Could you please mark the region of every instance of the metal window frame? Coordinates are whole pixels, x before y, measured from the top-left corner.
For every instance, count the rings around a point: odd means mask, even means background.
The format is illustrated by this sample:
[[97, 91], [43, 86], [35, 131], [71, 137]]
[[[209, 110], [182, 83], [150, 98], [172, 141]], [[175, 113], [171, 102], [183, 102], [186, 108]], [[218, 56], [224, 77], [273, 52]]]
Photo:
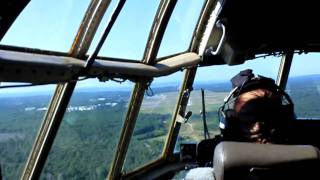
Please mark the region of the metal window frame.
[[[149, 79], [144, 82], [139, 82], [135, 84], [134, 90], [131, 97], [130, 105], [132, 105], [134, 109], [128, 109], [125, 122], [120, 135], [121, 138], [117, 146], [116, 152], [109, 171], [108, 179], [119, 179], [122, 175], [122, 170], [129, 144], [132, 137], [134, 128], [143, 99], [145, 90], [149, 86], [153, 79]], [[160, 45], [162, 39], [167, 25], [177, 1], [178, 0], [162, 0], [158, 8], [155, 20], [154, 20], [148, 39], [147, 44], [142, 62], [149, 65], [154, 65], [156, 58]]]
[[[9, 51], [0, 49], [0, 82], [20, 82], [33, 83], [33, 85], [59, 83], [76, 81], [75, 77], [81, 73], [86, 63], [85, 61], [67, 56], [60, 56], [40, 54], [20, 52], [18, 51]], [[96, 59], [89, 70], [86, 72], [85, 77], [93, 78], [97, 77], [101, 80], [106, 79], [118, 78], [129, 79], [133, 81], [139, 81], [139, 78], [149, 77], [150, 78], [164, 76], [185, 68], [196, 66], [200, 61], [200, 57], [195, 53], [188, 52], [190, 53], [179, 54], [168, 58], [156, 63], [155, 65], [150, 65], [125, 61], [114, 61], [114, 59]]]
[[278, 74], [276, 82], [277, 85], [284, 90], [285, 90], [289, 75], [293, 58], [294, 54], [294, 51], [286, 51], [282, 56], [281, 62], [279, 67]]
[[[130, 179], [134, 179], [134, 178], [139, 177], [144, 173], [156, 169], [160, 166], [164, 164], [170, 163], [170, 161], [175, 161], [176, 158], [174, 156], [173, 151], [176, 143], [180, 128], [180, 123], [176, 121], [178, 115], [184, 114], [186, 109], [186, 105], [189, 97], [183, 98], [184, 93], [186, 89], [192, 89], [192, 87], [195, 76], [197, 70], [197, 66], [186, 69], [185, 74], [183, 79], [175, 109], [173, 114], [171, 123], [163, 149], [161, 157], [159, 159], [149, 163], [126, 174], [125, 173], [123, 177]], [[206, 19], [210, 14], [210, 13], [214, 7], [215, 0], [207, 0], [204, 4], [203, 8], [192, 38], [189, 49], [190, 52], [197, 52], [200, 42], [203, 33], [205, 29]], [[149, 42], [148, 44], [153, 44]]]
[[[58, 84], [55, 91], [50, 103], [49, 107], [43, 120], [34, 144], [28, 159], [22, 175], [21, 179], [39, 179], [42, 169], [44, 168], [45, 162], [48, 156], [54, 140], [69, 102], [74, 89], [76, 85], [76, 81], [70, 83]], [[81, 25], [75, 38], [72, 46], [69, 52], [70, 56], [75, 57], [84, 57], [89, 48], [91, 42], [105, 12], [110, 3], [110, 0], [93, 0], [89, 6], [86, 12], [83, 20]]]
[[[169, 159], [173, 156], [174, 148], [176, 144], [178, 135], [180, 130], [181, 123], [177, 121], [179, 116], [184, 116], [186, 108], [186, 105], [188, 102], [190, 94], [185, 98], [185, 92], [191, 93], [193, 87], [192, 87], [195, 77], [197, 71], [197, 67], [194, 68], [187, 69], [185, 73], [184, 80], [179, 93], [178, 101], [175, 108], [174, 114], [172, 118], [172, 122], [165, 146], [163, 150], [163, 155], [165, 159]], [[208, 0], [204, 3], [204, 7], [202, 8], [202, 12], [195, 30], [193, 34], [193, 37], [189, 48], [190, 52], [198, 52], [199, 44], [200, 46], [201, 39], [205, 30], [207, 22], [212, 11], [217, 1], [215, 0]]]
[[[184, 116], [189, 96], [185, 96], [186, 91], [192, 92], [192, 87], [197, 70], [198, 56], [188, 65], [182, 63], [169, 71], [145, 75], [144, 74], [149, 67], [157, 67], [156, 57], [167, 26], [176, 4], [178, 0], [162, 0], [158, 8], [148, 39], [143, 58], [140, 65], [146, 66], [146, 70], [142, 68], [141, 74], [136, 76], [137, 82], [134, 87], [131, 96], [130, 105], [127, 111], [116, 152], [109, 171], [108, 179], [120, 179], [122, 175], [122, 169], [130, 141], [132, 137], [135, 125], [143, 99], [145, 91], [152, 81], [153, 77], [163, 76], [177, 71], [180, 69], [187, 67], [184, 76], [183, 82], [181, 85], [179, 94], [168, 135], [161, 156], [156, 160], [145, 166], [150, 168], [155, 167], [160, 164], [168, 163], [173, 157], [173, 152], [179, 132], [181, 123], [176, 121], [178, 116]], [[47, 158], [67, 107], [77, 82], [73, 82], [61, 83], [57, 85], [56, 89], [52, 98], [47, 112], [43, 120], [36, 139], [22, 175], [21, 179], [39, 179]], [[73, 58], [77, 60], [86, 58], [86, 54], [104, 14], [110, 3], [110, 0], [92, 0], [88, 8], [68, 55], [69, 58]], [[203, 8], [191, 41], [189, 49], [184, 55], [190, 54], [190, 52], [197, 52], [208, 18], [217, 0], [207, 0]], [[285, 53], [282, 59], [278, 74], [277, 83], [284, 89], [287, 81], [294, 51]], [[110, 74], [110, 69], [103, 69], [108, 66], [108, 60], [96, 60], [88, 73], [95, 77], [99, 74], [103, 74], [103, 70]], [[125, 72], [121, 72], [117, 68], [111, 73], [125, 74]], [[78, 62], [79, 67], [74, 67], [80, 69], [85, 66], [80, 62]], [[46, 51], [42, 54], [47, 55], [51, 53]], [[120, 67], [122, 62], [115, 62]], [[166, 60], [163, 60], [157, 64], [161, 64]], [[136, 62], [137, 68], [140, 62]], [[128, 62], [125, 65], [133, 64]], [[176, 58], [180, 55], [178, 55], [172, 58]], [[174, 61], [169, 58], [168, 61]], [[69, 82], [70, 79], [64, 80]], [[124, 70], [130, 67], [125, 67]], [[76, 73], [70, 76], [73, 77]]]

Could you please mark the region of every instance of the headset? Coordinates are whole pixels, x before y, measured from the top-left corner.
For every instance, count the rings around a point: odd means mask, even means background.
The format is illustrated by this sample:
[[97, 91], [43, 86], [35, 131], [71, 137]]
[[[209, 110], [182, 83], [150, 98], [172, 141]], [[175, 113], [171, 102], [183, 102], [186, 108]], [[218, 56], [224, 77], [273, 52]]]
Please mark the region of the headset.
[[[230, 93], [225, 97], [223, 105], [220, 107], [218, 111], [219, 127], [225, 139], [240, 140], [236, 138], [241, 136], [237, 133], [240, 133], [239, 129], [242, 123], [246, 123], [252, 120], [244, 118], [237, 113], [234, 108], [236, 102], [238, 97], [242, 94], [249, 91], [260, 88], [265, 89], [271, 92], [273, 99], [267, 98], [259, 98], [255, 101], [250, 102], [254, 108], [261, 109], [256, 111], [263, 112], [264, 110], [267, 117], [272, 116], [272, 119], [278, 119], [273, 123], [276, 123], [276, 127], [280, 129], [285, 133], [283, 127], [288, 125], [291, 121], [295, 119], [294, 109], [294, 105], [291, 99], [288, 94], [277, 85], [276, 85], [274, 80], [260, 75], [256, 76], [253, 74], [251, 69], [247, 69], [242, 71], [235, 76], [231, 79], [232, 85], [232, 89]], [[270, 108], [266, 108], [258, 104], [264, 104], [258, 101], [264, 100], [267, 104], [268, 102]], [[272, 113], [272, 110], [276, 110], [276, 113]]]

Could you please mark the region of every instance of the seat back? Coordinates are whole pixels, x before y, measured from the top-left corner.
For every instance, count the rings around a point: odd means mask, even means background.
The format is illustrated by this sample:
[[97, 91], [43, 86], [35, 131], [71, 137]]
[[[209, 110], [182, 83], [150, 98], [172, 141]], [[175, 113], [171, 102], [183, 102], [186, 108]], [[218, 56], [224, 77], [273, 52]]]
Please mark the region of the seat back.
[[319, 174], [320, 166], [320, 152], [318, 148], [310, 145], [286, 145], [264, 144], [260, 144], [240, 142], [230, 142], [226, 141], [218, 144], [215, 149], [214, 156], [214, 171], [216, 180], [237, 179], [237, 180], [242, 179], [320, 179], [320, 172]]

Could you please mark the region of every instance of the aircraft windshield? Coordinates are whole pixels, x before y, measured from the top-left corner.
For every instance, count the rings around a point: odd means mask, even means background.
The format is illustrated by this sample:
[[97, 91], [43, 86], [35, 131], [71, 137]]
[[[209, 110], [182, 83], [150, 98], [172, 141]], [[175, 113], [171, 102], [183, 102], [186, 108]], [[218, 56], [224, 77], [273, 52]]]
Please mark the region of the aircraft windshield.
[[18, 17], [1, 41], [1, 45], [9, 45], [55, 51], [68, 52], [71, 46], [90, 1], [91, 0], [82, 0], [80, 4], [78, 0], [70, 0], [66, 1], [62, 0], [50, 0], [46, 1], [38, 0], [31, 0], [29, 3]]
[[183, 1], [178, 1], [172, 15], [162, 41], [161, 44], [157, 58], [158, 57], [162, 57], [186, 51], [189, 48], [192, 36], [201, 11], [202, 5], [203, 7], [204, 0], [191, 1], [185, 0], [181, 0]]
[[[160, 1], [156, 0], [142, 0], [138, 3], [135, 1], [127, 1], [124, 6], [101, 50], [98, 55], [100, 56], [118, 58], [134, 60], [138, 60], [140, 61], [143, 57], [144, 50], [146, 47], [148, 36], [152, 26], [153, 21], [155, 17], [158, 7]], [[89, 53], [93, 52], [98, 40], [103, 32], [106, 25], [110, 17], [106, 14], [103, 19], [96, 34], [95, 39], [92, 44], [89, 50]], [[114, 6], [117, 1], [111, 1], [110, 7], [108, 8], [108, 12], [113, 10]]]
[[[44, 115], [46, 113], [48, 104], [53, 93], [54, 87], [53, 85], [47, 85], [45, 86], [18, 88], [0, 89], [0, 145], [1, 167], [2, 179], [19, 179], [21, 175], [34, 141]], [[8, 85], [14, 85], [12, 84], [7, 84]]]
[[[106, 177], [115, 152], [121, 130], [130, 101], [130, 93], [133, 88], [133, 83], [125, 83], [114, 86], [107, 82], [108, 88], [104, 88], [104, 84], [88, 80], [78, 83], [67, 108], [55, 140], [41, 174], [41, 178], [93, 178], [100, 179]], [[89, 0], [79, 2], [73, 1], [64, 2], [54, 1], [43, 1], [34, 0], [29, 3], [17, 18], [1, 41], [1, 45], [5, 45], [44, 50], [60, 52], [69, 52], [84, 17], [90, 2]], [[126, 160], [131, 164], [124, 169], [131, 171], [135, 168], [160, 157], [172, 119], [171, 116], [177, 101], [178, 93], [182, 78], [182, 73], [176, 73], [169, 77], [156, 79], [151, 88], [156, 94], [151, 97], [146, 96], [143, 101], [135, 133], [129, 151], [141, 148], [141, 143], [147, 146], [155, 146], [158, 152], [152, 152], [145, 156], [138, 157], [133, 162], [130, 154]], [[151, 29], [153, 25], [160, 22], [155, 20], [156, 13], [162, 11], [159, 7], [160, 1], [153, 1], [145, 0], [138, 3], [131, 1], [126, 2], [112, 28], [98, 55], [105, 57], [134, 60], [142, 60], [145, 52], [147, 41], [153, 38], [154, 34]], [[157, 54], [158, 49], [151, 49], [156, 56], [162, 57], [186, 51], [190, 45], [191, 39], [204, 1], [188, 1], [178, 1], [169, 22], [163, 40], [163, 44]], [[31, 128], [34, 130], [33, 136], [26, 141], [30, 147], [21, 146], [16, 150], [22, 149], [29, 150], [44, 114], [51, 107], [43, 105], [43, 101], [48, 103], [49, 99], [40, 99], [22, 108], [27, 113], [36, 113], [37, 124]], [[92, 54], [114, 10], [117, 6], [118, 1], [111, 1], [94, 37], [87, 54]], [[17, 140], [26, 132], [14, 132], [20, 128], [18, 123], [12, 130], [4, 129], [0, 132], [4, 137], [11, 136]], [[21, 176], [12, 172], [17, 166], [7, 167], [9, 161], [1, 161], [5, 163], [3, 171], [4, 177], [12, 178]], [[147, 121], [162, 119], [154, 125], [162, 127], [157, 132], [145, 133], [143, 129], [148, 129], [148, 124], [153, 122], [145, 122], [147, 116]], [[23, 170], [24, 164], [18, 162], [19, 174]], [[29, 152], [17, 152], [24, 153], [23, 162], [27, 159]], [[17, 116], [19, 122], [28, 116]], [[4, 149], [1, 153], [9, 152], [13, 147]], [[16, 135], [10, 135], [8, 131], [16, 133]], [[1, 119], [10, 120], [4, 115]], [[30, 72], [36, 73], [38, 69], [34, 69]], [[48, 70], [45, 75], [52, 75]], [[2, 94], [10, 92], [5, 89]], [[46, 59], [38, 58], [45, 63]], [[51, 130], [44, 128], [43, 132]], [[92, 162], [89, 168], [87, 162]], [[43, 120], [49, 122], [50, 118]], [[33, 100], [26, 97], [27, 101]], [[20, 73], [20, 69], [14, 71]], [[42, 113], [37, 113], [40, 109]], [[4, 121], [4, 125], [9, 123]], [[162, 5], [167, 2], [163, 1]], [[145, 154], [149, 152], [141, 152]], [[12, 155], [4, 155], [8, 157]]]
[[105, 83], [94, 83], [93, 80], [86, 80], [78, 84], [73, 94], [65, 115], [63, 119], [56, 138], [47, 160], [41, 176], [45, 179], [59, 179], [61, 176], [64, 179], [104, 179], [107, 175], [115, 150], [123, 123], [130, 98], [130, 94], [133, 84], [129, 83], [121, 84], [109, 82]]
[[162, 154], [163, 147], [165, 143], [172, 120], [172, 113], [174, 113], [175, 106], [176, 104], [183, 73], [178, 72], [166, 77], [156, 78], [144, 98], [137, 121], [136, 125], [130, 145], [128, 151], [124, 168], [125, 172], [129, 172], [145, 164], [156, 160], [160, 158]]
[[[231, 88], [230, 79], [240, 71], [253, 68], [254, 73], [275, 79], [292, 96], [298, 117], [309, 116], [313, 119], [320, 119], [318, 104], [320, 95], [320, 77], [317, 71], [319, 62], [313, 60], [319, 58], [313, 54], [306, 56], [295, 56], [290, 72], [291, 54], [320, 51], [317, 39], [311, 41], [312, 33], [305, 43], [302, 38], [293, 46], [284, 48], [288, 43], [281, 37], [287, 33], [281, 31], [280, 36], [271, 27], [259, 26], [251, 27], [249, 22], [256, 23], [256, 19], [251, 19], [250, 11], [245, 11], [244, 16], [250, 20], [246, 27], [242, 26], [242, 9], [233, 12], [232, 4], [219, 12], [223, 5], [217, 1], [193, 0], [117, 0], [47, 0], [25, 0], [21, 3], [14, 1], [14, 10], [18, 12], [27, 5], [7, 31], [16, 14], [4, 13], [11, 22], [5, 22], [6, 27], [0, 30], [5, 34], [0, 43], [0, 157], [0, 171], [4, 179], [137, 179], [145, 174], [156, 176], [170, 168], [164, 167], [169, 164], [171, 168], [179, 168], [183, 165], [176, 153], [180, 143], [204, 140], [201, 88], [205, 90], [206, 119], [210, 138], [219, 133], [217, 111]], [[35, 87], [4, 88], [12, 82], [27, 83]], [[186, 123], [184, 118], [188, 111], [192, 111], [192, 115]], [[252, 37], [247, 35], [258, 30], [265, 30]], [[301, 57], [311, 60], [306, 64], [299, 61]], [[11, 6], [10, 0], [5, 0], [1, 5]], [[246, 8], [245, 4], [240, 2], [241, 8]], [[281, 10], [276, 16], [281, 15]]]

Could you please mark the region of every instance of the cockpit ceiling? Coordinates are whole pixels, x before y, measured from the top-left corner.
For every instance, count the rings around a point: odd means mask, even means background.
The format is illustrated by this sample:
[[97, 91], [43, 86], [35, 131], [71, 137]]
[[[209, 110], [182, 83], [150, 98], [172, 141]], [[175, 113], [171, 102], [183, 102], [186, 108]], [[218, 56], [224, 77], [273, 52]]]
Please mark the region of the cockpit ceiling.
[[260, 1], [244, 0], [240, 1], [232, 0], [226, 0], [219, 17], [218, 18], [225, 24], [227, 36], [227, 41], [241, 51], [243, 51], [250, 55], [251, 54], [271, 53], [275, 51], [295, 50], [314, 51], [320, 51], [320, 38], [319, 34], [320, 30], [319, 22], [320, 12], [316, 1], [306, 0], [308, 1], [260, 0]]
[[[226, 64], [233, 65], [240, 64], [247, 60], [253, 59], [262, 55], [276, 55], [283, 54], [287, 52], [320, 52], [320, 35], [319, 37], [320, 28], [317, 24], [320, 12], [316, 3], [309, 0], [301, 2], [302, 1], [266, 0], [257, 1], [245, 0], [240, 1], [234, 0], [218, 0], [209, 19], [207, 29], [211, 29], [209, 39], [206, 44], [207, 49], [204, 53], [202, 65], [209, 65]], [[213, 29], [210, 25], [211, 20], [214, 24]], [[200, 49], [200, 53], [204, 48]]]

